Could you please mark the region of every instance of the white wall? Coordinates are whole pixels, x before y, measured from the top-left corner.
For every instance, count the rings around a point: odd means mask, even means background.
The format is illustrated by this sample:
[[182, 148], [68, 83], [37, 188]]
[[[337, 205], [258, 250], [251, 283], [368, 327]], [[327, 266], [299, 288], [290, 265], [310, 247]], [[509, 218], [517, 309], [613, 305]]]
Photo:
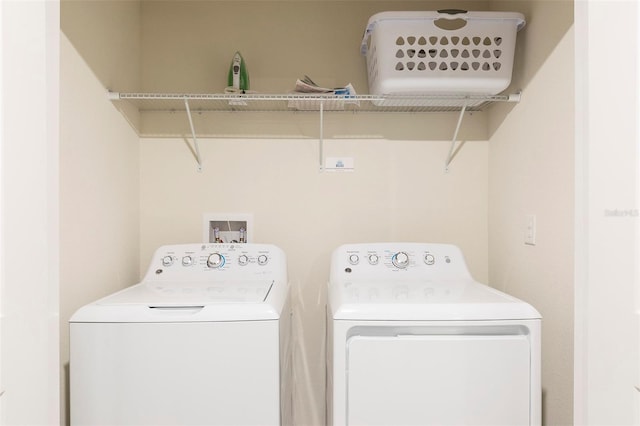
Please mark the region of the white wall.
[[58, 211], [58, 65], [59, 6], [57, 1], [2, 1], [0, 5], [0, 49], [2, 53], [1, 133], [0, 138], [1, 150], [1, 238], [0, 293], [2, 326], [1, 330], [0, 379], [2, 394], [0, 398], [0, 425], [44, 425], [57, 423], [59, 412], [58, 260], [59, 256]]
[[576, 240], [576, 402], [575, 409], [576, 425], [636, 425], [640, 423], [640, 359], [639, 297], [640, 293], [640, 217], [639, 213], [640, 169], [639, 125], [640, 107], [640, 53], [638, 49], [640, 34], [640, 9], [637, 1], [579, 1], [576, 5], [576, 56], [577, 96], [576, 127], [577, 131], [576, 180], [577, 189]]
[[[542, 359], [543, 411], [543, 424], [556, 425], [572, 425], [573, 313], [573, 243], [574, 197], [573, 174], [574, 150], [573, 31], [569, 30], [546, 56], [535, 74], [530, 75], [524, 85], [522, 102], [509, 111], [496, 110], [490, 127], [494, 130], [489, 143], [489, 280], [492, 285], [531, 303], [541, 312], [543, 319]], [[532, 45], [526, 47], [521, 60], [527, 62], [530, 57], [540, 58], [540, 52], [533, 43], [546, 32], [544, 14], [553, 12], [554, 2], [538, 3], [540, 8], [527, 29], [527, 39]], [[535, 215], [537, 222], [536, 246], [525, 245], [524, 240], [527, 215]]]
[[61, 99], [60, 116], [61, 136], [60, 159], [60, 331], [61, 337], [60, 354], [62, 369], [62, 424], [66, 422], [68, 398], [69, 339], [68, 320], [75, 310], [83, 305], [136, 282], [138, 277], [139, 247], [139, 138], [107, 98], [106, 91], [66, 37], [62, 35], [60, 44], [61, 56]]

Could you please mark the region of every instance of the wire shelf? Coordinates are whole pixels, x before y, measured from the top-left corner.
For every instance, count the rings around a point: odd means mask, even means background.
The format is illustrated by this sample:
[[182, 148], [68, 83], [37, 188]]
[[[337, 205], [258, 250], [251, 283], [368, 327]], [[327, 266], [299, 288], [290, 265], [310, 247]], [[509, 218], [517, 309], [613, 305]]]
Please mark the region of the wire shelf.
[[155, 111], [185, 111], [185, 101], [192, 112], [218, 111], [223, 112], [246, 111], [263, 111], [267, 112], [288, 111], [319, 111], [322, 106], [323, 111], [370, 112], [401, 112], [444, 112], [459, 111], [463, 106], [468, 111], [480, 111], [493, 102], [517, 102], [520, 94], [504, 95], [395, 95], [391, 96], [363, 95], [346, 96], [325, 94], [206, 94], [178, 93], [123, 93], [109, 92], [110, 99], [126, 101], [136, 106], [140, 112]]

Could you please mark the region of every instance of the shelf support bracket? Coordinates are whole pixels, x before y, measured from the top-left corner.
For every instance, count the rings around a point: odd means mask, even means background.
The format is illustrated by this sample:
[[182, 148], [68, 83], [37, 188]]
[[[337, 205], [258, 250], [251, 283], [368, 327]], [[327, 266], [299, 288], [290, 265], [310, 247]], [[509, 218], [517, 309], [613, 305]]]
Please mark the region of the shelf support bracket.
[[451, 162], [458, 152], [464, 143], [464, 140], [458, 144], [457, 143], [458, 134], [466, 111], [467, 106], [466, 102], [462, 107], [460, 112], [454, 133], [451, 143], [450, 149], [445, 163], [445, 172], [449, 172], [449, 166]]
[[201, 158], [198, 141], [195, 130], [193, 122], [189, 104], [188, 99], [184, 98], [185, 107], [192, 135], [193, 142], [194, 152], [198, 166], [198, 172], [202, 172], [202, 163]]
[[319, 123], [320, 127], [319, 132], [319, 168], [321, 172], [324, 170], [323, 163], [324, 152], [323, 147], [324, 138], [323, 134], [324, 120], [324, 102], [321, 101], [319, 108]]

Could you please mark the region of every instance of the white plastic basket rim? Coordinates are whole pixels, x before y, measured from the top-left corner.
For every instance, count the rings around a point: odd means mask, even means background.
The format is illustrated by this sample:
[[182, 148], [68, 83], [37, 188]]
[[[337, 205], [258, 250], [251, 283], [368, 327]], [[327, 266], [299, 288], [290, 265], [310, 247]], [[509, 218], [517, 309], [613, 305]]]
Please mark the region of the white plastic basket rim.
[[377, 23], [381, 21], [394, 21], [413, 20], [434, 21], [442, 19], [449, 19], [451, 20], [462, 19], [466, 21], [503, 21], [510, 20], [514, 21], [518, 32], [527, 24], [523, 14], [516, 12], [497, 12], [475, 11], [465, 11], [461, 10], [456, 12], [430, 11], [396, 11], [380, 12], [371, 16], [366, 27], [361, 45], [361, 54], [366, 56], [367, 50], [367, 41], [374, 29]]

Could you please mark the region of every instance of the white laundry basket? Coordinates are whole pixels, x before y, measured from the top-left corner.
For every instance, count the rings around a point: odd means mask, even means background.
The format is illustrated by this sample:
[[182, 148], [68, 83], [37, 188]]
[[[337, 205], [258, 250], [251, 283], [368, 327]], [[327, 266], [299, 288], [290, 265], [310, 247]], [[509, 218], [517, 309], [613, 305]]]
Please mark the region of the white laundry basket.
[[523, 14], [512, 12], [470, 12], [458, 10], [399, 12], [384, 12], [373, 15], [369, 20], [361, 46], [361, 53], [366, 56], [369, 92], [374, 95], [495, 95], [506, 89], [511, 81], [517, 31], [524, 27], [525, 21]]

